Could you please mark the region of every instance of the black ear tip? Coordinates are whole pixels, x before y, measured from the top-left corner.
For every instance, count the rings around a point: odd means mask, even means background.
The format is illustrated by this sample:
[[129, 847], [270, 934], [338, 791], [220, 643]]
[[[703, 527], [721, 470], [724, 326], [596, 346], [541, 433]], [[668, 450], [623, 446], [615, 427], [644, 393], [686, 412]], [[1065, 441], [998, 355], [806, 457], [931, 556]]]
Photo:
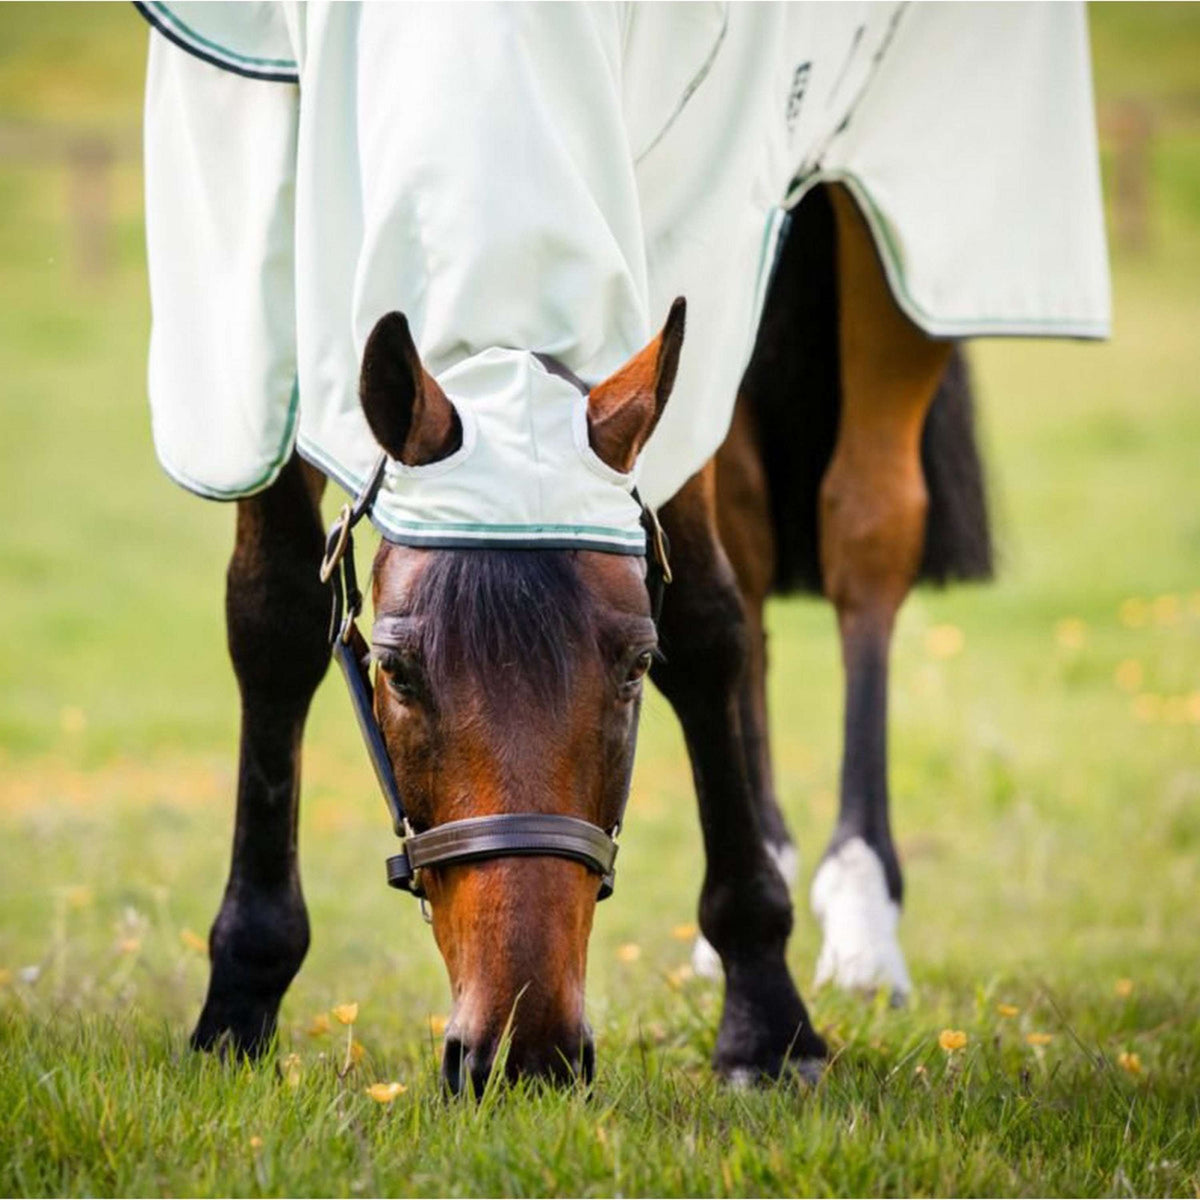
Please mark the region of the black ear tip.
[[368, 342], [387, 340], [412, 340], [406, 315], [399, 311], [391, 311], [380, 317], [375, 324], [369, 337]]
[[682, 334], [686, 321], [687, 302], [685, 296], [679, 296], [672, 302], [667, 321], [667, 328], [673, 331], [678, 327], [678, 332]]

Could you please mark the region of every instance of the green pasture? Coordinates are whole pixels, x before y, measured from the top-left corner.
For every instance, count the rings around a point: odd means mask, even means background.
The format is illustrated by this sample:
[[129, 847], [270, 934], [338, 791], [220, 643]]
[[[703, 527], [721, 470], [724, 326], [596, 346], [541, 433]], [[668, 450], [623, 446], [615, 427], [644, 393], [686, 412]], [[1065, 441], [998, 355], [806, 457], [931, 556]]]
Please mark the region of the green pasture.
[[[819, 941], [805, 893], [835, 817], [841, 676], [830, 609], [809, 599], [775, 603], [771, 613], [773, 721], [780, 792], [804, 858], [792, 964], [836, 1057], [818, 1087], [732, 1092], [708, 1071], [720, 991], [686, 971], [702, 864], [689, 773], [675, 719], [657, 695], [647, 703], [617, 896], [599, 910], [591, 949], [589, 1011], [597, 1034], [598, 1076], [593, 1095], [493, 1091], [479, 1104], [447, 1102], [437, 1084], [438, 1031], [449, 1001], [439, 956], [415, 906], [383, 885], [389, 830], [345, 699], [332, 675], [317, 697], [307, 735], [302, 849], [314, 947], [284, 1006], [277, 1059], [252, 1068], [196, 1058], [184, 1045], [206, 985], [203, 939], [223, 887], [231, 825], [237, 710], [222, 628], [223, 580], [234, 510], [185, 495], [155, 465], [143, 389], [148, 319], [137, 164], [114, 169], [112, 269], [99, 281], [76, 277], [63, 169], [0, 158], [0, 1151], [0, 1194], [1130, 1194], [1200, 1194], [1200, 117], [1200, 7], [1108, 6], [1093, 12], [1100, 96], [1137, 96], [1162, 116], [1151, 150], [1149, 245], [1115, 252], [1116, 337], [1107, 346], [994, 341], [973, 348], [1003, 559], [995, 586], [915, 595], [896, 636], [892, 723], [894, 816], [909, 887], [901, 931], [918, 992], [906, 1009], [809, 988]], [[0, 6], [0, 122], [38, 119], [118, 132], [137, 126], [145, 30], [126, 6]], [[366, 1089], [394, 1081], [405, 1089], [380, 1103]], [[359, 1006], [352, 1028], [329, 1014], [349, 1001]], [[939, 1044], [946, 1029], [967, 1035], [959, 1050]]]

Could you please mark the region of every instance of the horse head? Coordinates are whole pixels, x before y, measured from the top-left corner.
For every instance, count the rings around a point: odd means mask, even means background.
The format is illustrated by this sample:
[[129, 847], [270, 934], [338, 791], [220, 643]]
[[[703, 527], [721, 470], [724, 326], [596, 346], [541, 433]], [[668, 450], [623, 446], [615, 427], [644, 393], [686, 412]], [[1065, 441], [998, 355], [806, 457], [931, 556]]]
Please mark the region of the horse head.
[[[415, 833], [456, 821], [495, 814], [551, 814], [574, 817], [607, 831], [616, 829], [628, 797], [643, 683], [657, 645], [642, 557], [586, 549], [422, 548], [383, 541], [375, 560], [373, 586], [377, 628], [375, 710]], [[564, 1081], [592, 1075], [593, 1047], [584, 1012], [585, 958], [600, 881], [580, 862], [538, 854], [426, 867], [421, 883], [452, 989], [453, 1013], [447, 1032], [443, 1070], [451, 1089], [482, 1088], [507, 1037], [506, 1076], [533, 1075]], [[380, 319], [367, 342], [362, 367], [361, 400], [371, 431], [392, 460], [411, 468], [442, 462], [461, 448], [464, 430], [456, 407], [421, 362], [404, 316], [394, 313]], [[612, 471], [628, 473], [657, 423], [674, 382], [684, 327], [684, 302], [677, 301], [660, 336], [587, 395], [587, 433], [591, 451]]]

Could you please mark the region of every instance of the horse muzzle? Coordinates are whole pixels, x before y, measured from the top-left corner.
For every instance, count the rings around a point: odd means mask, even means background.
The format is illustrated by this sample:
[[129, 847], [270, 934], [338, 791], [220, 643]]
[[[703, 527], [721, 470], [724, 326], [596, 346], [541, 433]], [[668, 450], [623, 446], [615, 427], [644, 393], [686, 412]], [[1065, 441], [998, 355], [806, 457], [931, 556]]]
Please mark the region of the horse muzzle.
[[569, 1086], [578, 1082], [590, 1084], [594, 1074], [595, 1057], [592, 1033], [585, 1021], [572, 1031], [563, 1030], [548, 1038], [522, 1038], [503, 1034], [474, 1037], [466, 1036], [451, 1027], [445, 1042], [442, 1066], [443, 1079], [451, 1094], [458, 1095], [469, 1091], [476, 1098], [480, 1098], [493, 1074], [509, 1083], [525, 1078], [540, 1080], [558, 1086]]

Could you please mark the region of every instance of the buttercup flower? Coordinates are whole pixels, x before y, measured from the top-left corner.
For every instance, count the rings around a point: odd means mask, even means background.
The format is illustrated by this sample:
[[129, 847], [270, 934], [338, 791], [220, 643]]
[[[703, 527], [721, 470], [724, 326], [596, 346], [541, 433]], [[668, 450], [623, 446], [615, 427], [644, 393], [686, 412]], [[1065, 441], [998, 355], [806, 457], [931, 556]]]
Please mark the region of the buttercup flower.
[[932, 626], [927, 632], [925, 638], [925, 647], [928, 654], [935, 659], [949, 659], [959, 654], [965, 646], [965, 636], [959, 627], [949, 624]]
[[691, 940], [698, 932], [698, 927], [693, 923], [686, 923], [674, 926], [671, 931], [671, 936], [676, 939], [681, 940]]
[[1117, 1058], [1118, 1065], [1127, 1072], [1133, 1075], [1138, 1075], [1142, 1073], [1142, 1064], [1139, 1056], [1136, 1052], [1122, 1051]]
[[1047, 1045], [1051, 1043], [1053, 1039], [1053, 1035], [1045, 1032], [1032, 1032], [1026, 1035], [1026, 1042], [1032, 1046], [1039, 1047]]
[[406, 1086], [398, 1082], [377, 1082], [369, 1086], [366, 1090], [367, 1095], [373, 1100], [381, 1104], [389, 1104], [406, 1091]]
[[1148, 608], [1145, 601], [1141, 598], [1133, 597], [1122, 602], [1118, 611], [1119, 620], [1126, 628], [1137, 628], [1145, 625], [1148, 618]]
[[312, 1020], [307, 1030], [308, 1035], [314, 1037], [321, 1036], [328, 1033], [331, 1027], [329, 1017], [326, 1013], [318, 1013]]
[[1020, 1011], [1018, 1007], [1010, 1004], [1002, 1003], [996, 1005], [996, 1011], [1001, 1017], [1008, 1018], [1015, 1017]]
[[1073, 651], [1081, 649], [1086, 642], [1087, 634], [1087, 627], [1085, 622], [1076, 617], [1068, 617], [1059, 621], [1056, 626], [1055, 634], [1058, 645], [1064, 649]]
[[641, 947], [635, 943], [628, 943], [619, 947], [617, 951], [617, 957], [619, 961], [626, 963], [631, 963], [637, 960], [641, 954]]
[[1114, 989], [1117, 996], [1123, 998], [1128, 998], [1134, 993], [1134, 981], [1129, 978], [1119, 978], [1114, 985]]
[[968, 1036], [965, 1031], [946, 1028], [940, 1034], [938, 1040], [939, 1046], [948, 1053], [961, 1049], [967, 1044]]
[[332, 1014], [337, 1021], [343, 1025], [347, 1026], [352, 1024], [356, 1021], [359, 1010], [359, 1006], [357, 1002], [350, 1002], [335, 1006], [331, 1009]]
[[180, 940], [184, 946], [199, 953], [205, 953], [207, 950], [207, 942], [201, 937], [189, 928], [184, 928], [180, 933]]
[[1144, 669], [1140, 661], [1130, 658], [1120, 662], [1114, 672], [1114, 680], [1117, 686], [1127, 692], [1135, 693], [1141, 688], [1144, 678]]

